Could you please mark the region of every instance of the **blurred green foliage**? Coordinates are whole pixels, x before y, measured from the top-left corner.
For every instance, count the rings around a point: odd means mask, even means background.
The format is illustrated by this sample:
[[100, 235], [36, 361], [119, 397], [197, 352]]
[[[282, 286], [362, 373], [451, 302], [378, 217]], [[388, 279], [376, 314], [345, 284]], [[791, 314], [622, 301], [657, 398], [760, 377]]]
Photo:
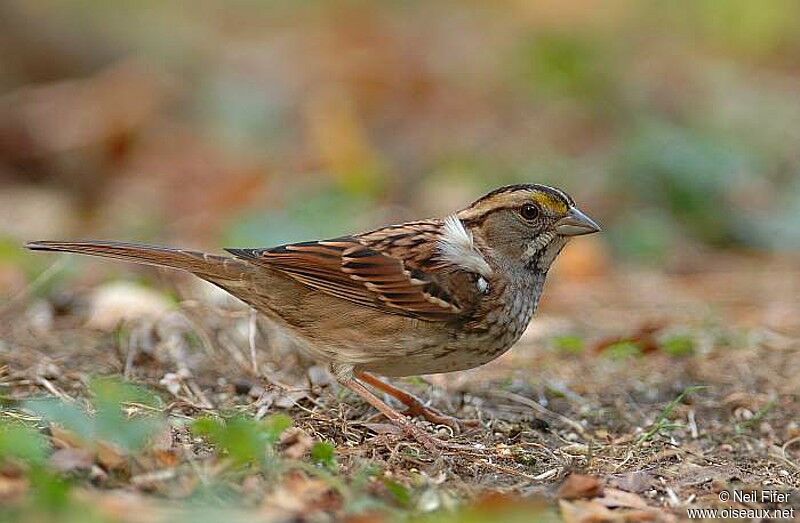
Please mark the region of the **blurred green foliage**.
[[565, 32], [543, 32], [537, 31], [521, 39], [516, 62], [511, 67], [521, 83], [534, 98], [544, 95], [550, 98], [571, 98], [597, 110], [607, 110], [615, 97], [615, 82], [619, 76], [613, 69], [616, 65], [608, 48], [610, 40], [585, 33]]
[[236, 416], [223, 420], [211, 417], [199, 418], [192, 423], [192, 430], [195, 434], [206, 437], [209, 441], [223, 450], [236, 466], [251, 464], [266, 465], [271, 457], [268, 452], [278, 440], [281, 433], [292, 425], [292, 419], [283, 414], [275, 414], [260, 421], [255, 420], [241, 416]]
[[622, 159], [620, 170], [626, 186], [637, 200], [646, 207], [663, 210], [696, 237], [712, 244], [726, 244], [733, 240], [734, 218], [740, 215], [734, 204], [727, 199], [729, 188], [747, 182], [744, 178], [757, 169], [756, 159], [747, 150], [724, 141], [719, 137], [705, 136], [690, 129], [684, 129], [661, 122], [645, 125], [635, 132]]
[[285, 208], [274, 211], [250, 211], [236, 217], [224, 233], [222, 244], [230, 246], [263, 245], [274, 245], [313, 238], [331, 238], [340, 236], [348, 231], [360, 230], [367, 226], [364, 219], [373, 203], [371, 199], [361, 194], [355, 193], [337, 184], [322, 184], [301, 194], [289, 194]]
[[28, 483], [22, 492], [23, 500], [21, 504], [0, 504], [0, 520], [7, 521], [38, 520], [48, 520], [58, 514], [62, 521], [80, 521], [77, 517], [79, 512], [84, 511], [83, 517], [86, 518], [85, 509], [80, 507], [70, 499], [70, 483], [47, 468], [47, 460], [50, 450], [50, 445], [45, 436], [35, 429], [17, 422], [3, 419], [0, 422], [0, 465], [7, 467], [23, 467], [23, 471]]
[[17, 459], [32, 465], [42, 465], [46, 458], [49, 449], [49, 445], [45, 438], [39, 432], [32, 428], [18, 423], [8, 422], [0, 425], [0, 459]]
[[[310, 449], [310, 462], [289, 459], [279, 453], [275, 447], [284, 431], [292, 426], [292, 419], [284, 414], [275, 414], [259, 420], [238, 414], [223, 419], [209, 416], [197, 418], [189, 426], [191, 432], [211, 445], [220, 464], [230, 463], [233, 467], [220, 467], [212, 478], [198, 482], [185, 499], [171, 502], [170, 512], [182, 521], [208, 521], [248, 519], [243, 504], [249, 503], [239, 484], [246, 476], [261, 475], [271, 481], [283, 482], [289, 470], [304, 471], [312, 481], [320, 480], [341, 498], [347, 514], [377, 513], [397, 516], [397, 506], [413, 514], [416, 494], [412, 489], [387, 479], [383, 483], [389, 495], [377, 498], [372, 488], [382, 471], [368, 462], [349, 470], [347, 479], [335, 475], [338, 471], [335, 446], [328, 442], [315, 442]], [[49, 438], [34, 427], [4, 416], [0, 421], [0, 468], [20, 486], [21, 497], [0, 507], [0, 521], [50, 520], [55, 517], [60, 521], [107, 521], [116, 519], [97, 512], [73, 493], [80, 486], [78, 475], [57, 472], [50, 458], [52, 450]], [[156, 429], [164, 429], [163, 420], [156, 416], [125, 416], [127, 408], [146, 406], [155, 409], [161, 404], [158, 398], [146, 389], [112, 378], [95, 378], [90, 382], [91, 412], [58, 399], [46, 399], [24, 402], [22, 408], [78, 436], [83, 447], [91, 449], [100, 443], [113, 443], [128, 451], [132, 462], [143, 465], [148, 460], [138, 461], [149, 452], [148, 442]], [[186, 468], [177, 465], [180, 474], [188, 474], [197, 467]], [[118, 472], [122, 479], [128, 472]]]
[[491, 498], [477, 501], [476, 505], [451, 512], [447, 511], [440, 511], [430, 514], [410, 519], [418, 523], [484, 523], [498, 521], [506, 523], [551, 522], [555, 523], [563, 520], [555, 509], [550, 503], [534, 497], [526, 500], [515, 500], [498, 496], [495, 499]]
[[337, 466], [337, 463], [335, 455], [335, 447], [332, 443], [320, 441], [321, 442], [315, 442], [311, 449], [311, 458], [313, 462], [322, 466], [330, 470], [335, 470]]
[[145, 415], [127, 416], [124, 407], [128, 404], [138, 404], [154, 407], [160, 404], [158, 397], [143, 388], [111, 378], [93, 378], [89, 385], [89, 391], [92, 397], [92, 414], [78, 406], [59, 399], [49, 398], [26, 401], [23, 406], [50, 423], [55, 423], [72, 432], [87, 442], [106, 442], [115, 444], [127, 451], [140, 451], [152, 436], [164, 427], [164, 420], [148, 411]]
[[[102, 2], [46, 0], [41, 9], [15, 8], [17, 18], [65, 43], [63, 52], [92, 64], [72, 71], [48, 71], [57, 58], [43, 64], [19, 42], [19, 64], [9, 63], [7, 84], [20, 90], [39, 81], [30, 71], [44, 70], [52, 81], [81, 77], [90, 83], [133, 56], [144, 65], [139, 77], [170, 85], [159, 99], [145, 81], [131, 107], [155, 107], [130, 133], [129, 158], [85, 169], [99, 151], [91, 147], [50, 157], [37, 164], [0, 150], [0, 164], [24, 180], [34, 175], [41, 186], [81, 187], [77, 202], [108, 202], [110, 209], [80, 208], [77, 212], [102, 218], [83, 227], [89, 232], [129, 231], [138, 236], [191, 237], [233, 246], [268, 245], [363, 230], [390, 220], [451, 211], [487, 190], [508, 182], [542, 182], [563, 186], [604, 225], [604, 236], [621, 259], [659, 264], [694, 242], [714, 247], [796, 251], [800, 249], [800, 157], [795, 153], [800, 134], [796, 86], [800, 61], [800, 4], [792, 0], [744, 1], [614, 2], [602, 7], [575, 1], [556, 8], [547, 3], [369, 2], [234, 2], [222, 17], [212, 1], [189, 12], [167, 4], [126, 2], [112, 9]], [[0, 261], [23, 266], [28, 274], [41, 272], [0, 241]], [[116, 115], [98, 110], [97, 126], [114, 129]], [[44, 137], [64, 134], [56, 120], [52, 130], [37, 119]], [[130, 227], [143, 219], [156, 230]], [[79, 45], [63, 35], [83, 34]], [[84, 175], [90, 183], [67, 184]]]
[[659, 346], [662, 351], [672, 356], [688, 356], [694, 353], [696, 344], [694, 339], [691, 335], [685, 334], [673, 334], [660, 341]]
[[613, 359], [627, 359], [637, 357], [642, 355], [642, 350], [639, 344], [631, 341], [619, 341], [621, 342], [614, 343], [604, 348], [603, 353], [604, 354]]
[[582, 337], [575, 335], [566, 335], [562, 336], [558, 336], [552, 339], [552, 343], [555, 350], [561, 353], [569, 355], [579, 354], [583, 352], [585, 343]]

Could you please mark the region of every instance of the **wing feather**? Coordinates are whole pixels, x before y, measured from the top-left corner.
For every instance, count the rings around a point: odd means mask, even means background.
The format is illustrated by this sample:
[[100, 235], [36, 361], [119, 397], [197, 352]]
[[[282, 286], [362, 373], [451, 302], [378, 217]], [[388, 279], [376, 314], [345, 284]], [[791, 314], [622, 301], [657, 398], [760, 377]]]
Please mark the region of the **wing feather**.
[[[365, 306], [396, 314], [433, 321], [446, 321], [456, 318], [463, 310], [419, 263], [419, 251], [414, 253], [417, 258], [402, 259], [396, 254], [409, 251], [402, 249], [392, 249], [391, 235], [395, 234], [405, 239], [410, 235], [408, 229], [390, 228], [375, 241], [369, 238], [353, 236], [324, 241], [295, 243], [268, 249], [228, 249], [232, 254], [256, 264], [267, 266], [288, 276], [305, 285], [335, 297]], [[426, 223], [420, 242], [430, 242], [430, 252], [435, 252], [435, 228]], [[382, 231], [376, 231], [369, 234], [376, 235]]]

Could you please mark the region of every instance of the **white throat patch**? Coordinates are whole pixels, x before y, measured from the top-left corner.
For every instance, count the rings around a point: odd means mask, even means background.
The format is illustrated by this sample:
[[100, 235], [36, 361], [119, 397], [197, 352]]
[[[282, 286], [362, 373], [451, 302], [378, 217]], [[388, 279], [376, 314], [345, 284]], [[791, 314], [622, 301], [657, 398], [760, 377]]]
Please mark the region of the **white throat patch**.
[[558, 236], [552, 233], [544, 233], [526, 250], [525, 257], [530, 258], [535, 257], [537, 268], [541, 270], [547, 271], [568, 241], [568, 237]]
[[455, 215], [450, 215], [444, 221], [443, 233], [438, 242], [438, 250], [443, 260], [449, 264], [459, 267], [467, 271], [475, 273], [487, 279], [493, 271], [480, 251], [476, 248], [472, 234], [466, 230], [463, 224]]

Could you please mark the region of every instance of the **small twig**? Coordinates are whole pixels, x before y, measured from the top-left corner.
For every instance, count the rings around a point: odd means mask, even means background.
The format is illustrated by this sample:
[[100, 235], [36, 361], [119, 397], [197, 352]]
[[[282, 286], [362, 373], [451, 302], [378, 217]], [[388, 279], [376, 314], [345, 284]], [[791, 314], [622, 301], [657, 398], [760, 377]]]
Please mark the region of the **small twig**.
[[723, 463], [714, 459], [710, 458], [706, 456], [693, 451], [687, 448], [678, 446], [672, 443], [668, 442], [666, 444], [679, 451], [684, 454], [690, 455], [699, 459], [701, 459], [712, 465], [722, 465]]
[[679, 499], [675, 493], [671, 488], [667, 487], [666, 490], [669, 500], [669, 504], [673, 507], [677, 507], [681, 505], [681, 503]]
[[138, 486], [150, 484], [154, 482], [170, 480], [177, 476], [177, 471], [174, 467], [170, 469], [162, 469], [137, 475], [130, 478], [131, 483]]
[[15, 307], [29, 298], [35, 292], [45, 284], [67, 264], [68, 257], [64, 256], [57, 260], [41, 273], [28, 285], [13, 297], [0, 308], [0, 316], [2, 316], [10, 311]]
[[189, 326], [193, 329], [192, 332], [197, 335], [206, 354], [211, 355], [215, 354], [215, 349], [213, 341], [202, 325], [202, 323], [198, 321], [193, 317], [193, 313], [187, 314], [185, 308], [187, 302], [181, 302], [180, 306], [185, 309], [180, 312], [181, 317], [189, 324]]
[[630, 446], [623, 461], [617, 464], [614, 468], [612, 472], [616, 474], [623, 467], [633, 458], [634, 452], [634, 446]]
[[205, 409], [213, 409], [214, 407], [213, 403], [209, 400], [193, 378], [190, 378], [185, 381], [186, 387], [196, 398], [200, 400], [200, 405]]
[[[480, 464], [507, 474], [525, 478], [529, 480], [536, 481], [540, 481], [550, 476], [548, 475], [543, 478], [539, 476], [535, 476], [522, 472], [516, 470], [505, 466], [493, 463], [487, 460], [483, 460]], [[549, 474], [550, 471], [544, 474]], [[557, 469], [555, 469], [557, 473]]]
[[558, 468], [554, 468], [538, 475], [533, 478], [534, 480], [541, 481], [547, 479], [548, 479], [553, 476], [558, 474], [559, 469]]
[[490, 391], [489, 394], [522, 404], [534, 410], [540, 414], [557, 420], [569, 426], [585, 438], [589, 438], [588, 434], [581, 424], [561, 414], [549, 410], [541, 405], [537, 402], [521, 395], [515, 393], [504, 391]]
[[252, 308], [250, 309], [249, 324], [249, 342], [251, 362], [254, 375], [258, 376], [258, 366], [256, 356], [256, 344], [257, 322], [257, 313], [256, 309]]
[[36, 381], [46, 389], [52, 394], [58, 397], [64, 401], [72, 402], [73, 399], [61, 391], [57, 388], [48, 380], [42, 376], [38, 376]]
[[782, 454], [782, 458], [791, 466], [796, 470], [800, 470], [800, 466], [787, 456], [786, 449], [795, 443], [800, 442], [800, 435], [789, 440], [782, 445], [781, 450]]
[[133, 369], [134, 363], [135, 358], [137, 353], [137, 347], [132, 338], [133, 337], [128, 337], [128, 349], [126, 355], [126, 359], [123, 374], [124, 380], [129, 380]]
[[696, 422], [694, 409], [690, 409], [687, 414], [687, 418], [689, 423], [690, 434], [693, 439], [697, 439], [699, 436], [698, 428]]

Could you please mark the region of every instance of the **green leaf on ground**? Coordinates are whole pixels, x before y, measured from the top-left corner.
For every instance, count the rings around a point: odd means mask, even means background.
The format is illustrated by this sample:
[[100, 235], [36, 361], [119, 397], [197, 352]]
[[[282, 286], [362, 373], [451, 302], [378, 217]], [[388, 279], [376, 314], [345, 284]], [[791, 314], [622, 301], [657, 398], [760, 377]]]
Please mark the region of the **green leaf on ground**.
[[311, 457], [314, 462], [330, 470], [335, 470], [337, 463], [335, 455], [335, 446], [329, 442], [315, 442], [311, 449]]
[[11, 458], [20, 460], [31, 465], [41, 465], [46, 459], [48, 449], [49, 445], [45, 437], [35, 429], [18, 423], [10, 422], [3, 422], [0, 426], [0, 459]]
[[687, 356], [693, 354], [695, 349], [695, 343], [693, 338], [689, 335], [674, 335], [665, 339], [659, 344], [662, 351], [672, 356]]
[[218, 419], [206, 416], [195, 421], [191, 427], [193, 433], [203, 436], [226, 453], [237, 465], [244, 465], [250, 463], [263, 463], [266, 459], [267, 448], [277, 442], [282, 432], [292, 425], [291, 418], [283, 414], [275, 414], [261, 421], [256, 420], [242, 416], [234, 416], [225, 420]]

